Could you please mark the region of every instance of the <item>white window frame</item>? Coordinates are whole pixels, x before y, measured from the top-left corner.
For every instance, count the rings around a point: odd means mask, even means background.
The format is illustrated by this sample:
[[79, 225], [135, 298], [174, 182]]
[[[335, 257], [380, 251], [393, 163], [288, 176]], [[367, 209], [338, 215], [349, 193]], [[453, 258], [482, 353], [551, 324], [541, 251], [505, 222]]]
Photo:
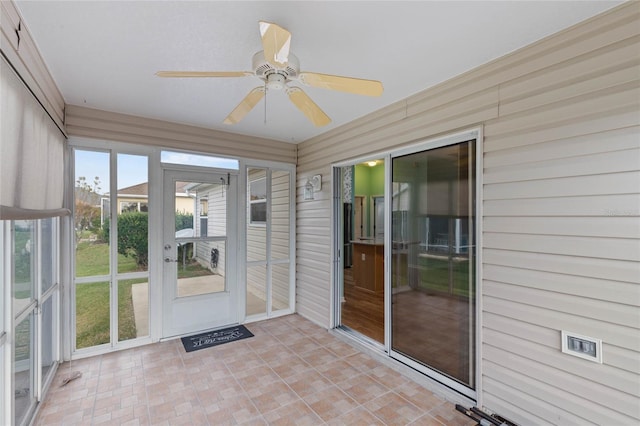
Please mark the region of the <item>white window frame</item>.
[[[249, 201], [250, 206], [248, 210], [248, 221], [251, 226], [266, 227], [268, 219], [266, 216], [264, 221], [253, 220], [252, 215], [252, 206], [259, 204], [264, 204], [265, 212], [268, 207], [267, 201], [268, 197], [266, 193], [267, 187], [268, 182], [266, 177], [261, 177], [248, 182], [249, 189], [248, 187]], [[255, 200], [251, 200], [251, 184], [264, 180], [265, 184], [265, 198]]]

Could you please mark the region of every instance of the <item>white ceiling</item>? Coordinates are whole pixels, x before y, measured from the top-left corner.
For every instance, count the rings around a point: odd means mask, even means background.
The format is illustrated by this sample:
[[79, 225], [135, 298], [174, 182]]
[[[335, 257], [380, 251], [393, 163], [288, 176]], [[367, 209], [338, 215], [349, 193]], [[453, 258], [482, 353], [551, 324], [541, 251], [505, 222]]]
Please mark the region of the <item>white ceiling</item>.
[[[67, 103], [101, 109], [297, 143], [358, 118], [549, 35], [617, 5], [620, 1], [474, 1], [464, 2], [442, 1], [380, 2], [334, 1], [228, 1], [16, 1], [24, 20]], [[302, 70], [380, 80], [386, 89], [381, 97], [373, 98], [302, 86], [304, 90], [334, 120], [328, 126], [316, 128], [292, 105], [284, 92], [268, 93], [266, 110], [263, 101], [236, 126], [223, 125], [222, 121], [250, 90], [261, 84], [256, 77], [204, 79], [160, 79], [153, 74], [159, 70], [251, 71], [251, 56], [261, 49], [258, 20], [273, 21], [293, 33], [291, 50], [300, 60]]]

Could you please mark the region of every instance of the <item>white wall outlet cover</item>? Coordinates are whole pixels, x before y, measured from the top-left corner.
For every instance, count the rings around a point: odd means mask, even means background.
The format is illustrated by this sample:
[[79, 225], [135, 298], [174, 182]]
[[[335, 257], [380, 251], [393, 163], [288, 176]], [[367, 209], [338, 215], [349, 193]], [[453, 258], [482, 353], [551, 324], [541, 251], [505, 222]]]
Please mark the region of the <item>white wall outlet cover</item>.
[[596, 338], [585, 336], [580, 334], [562, 330], [561, 332], [562, 348], [562, 352], [571, 355], [595, 362], [602, 364], [602, 340]]

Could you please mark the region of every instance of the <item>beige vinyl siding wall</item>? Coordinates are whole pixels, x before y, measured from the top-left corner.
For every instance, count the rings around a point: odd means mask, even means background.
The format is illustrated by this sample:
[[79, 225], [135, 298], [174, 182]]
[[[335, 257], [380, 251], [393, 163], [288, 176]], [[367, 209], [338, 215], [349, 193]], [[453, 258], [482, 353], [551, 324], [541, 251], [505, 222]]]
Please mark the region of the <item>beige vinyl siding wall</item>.
[[[290, 185], [293, 174], [288, 171], [272, 170], [272, 176], [271, 199], [271, 256], [274, 261], [283, 260], [289, 260], [291, 248], [290, 239], [290, 226], [291, 222], [290, 213], [290, 208], [291, 194]], [[272, 267], [272, 296], [273, 310], [285, 309], [289, 307], [290, 289], [290, 272], [289, 263], [275, 264]]]
[[[301, 144], [298, 151], [297, 258], [297, 311], [323, 326], [330, 325], [330, 261], [331, 163], [391, 149], [474, 126], [484, 127], [482, 223], [481, 358], [480, 404], [522, 424], [639, 424], [640, 412], [640, 4], [633, 1], [478, 68], [367, 117]], [[561, 329], [603, 339], [603, 365], [561, 353]], [[308, 176], [323, 174], [323, 190], [314, 201], [302, 201], [303, 186]]]
[[[208, 188], [204, 187], [198, 190], [198, 197], [196, 201], [197, 210], [194, 216], [194, 224], [196, 231], [196, 235], [203, 235], [200, 231], [200, 199], [205, 198], [208, 203], [207, 236], [214, 237], [227, 236], [227, 205], [226, 194], [222, 185], [214, 185]], [[222, 241], [196, 242], [196, 260], [204, 267], [211, 269], [211, 250], [216, 247], [219, 251], [218, 264], [217, 268], [213, 272], [225, 277], [226, 255], [226, 244]]]
[[297, 145], [278, 141], [230, 133], [181, 124], [105, 111], [71, 105], [67, 105], [65, 109], [65, 125], [69, 136], [83, 137], [145, 145], [150, 146], [209, 153], [222, 156], [274, 161], [294, 164], [296, 160]]

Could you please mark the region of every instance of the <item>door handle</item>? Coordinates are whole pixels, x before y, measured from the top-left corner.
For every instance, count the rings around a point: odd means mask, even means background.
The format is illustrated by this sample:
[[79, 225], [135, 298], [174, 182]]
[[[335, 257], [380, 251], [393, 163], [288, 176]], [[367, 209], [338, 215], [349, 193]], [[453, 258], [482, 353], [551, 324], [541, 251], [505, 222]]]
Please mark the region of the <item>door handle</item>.
[[177, 259], [173, 259], [166, 257], [164, 260], [164, 262], [168, 263], [173, 262], [178, 262], [178, 260]]

